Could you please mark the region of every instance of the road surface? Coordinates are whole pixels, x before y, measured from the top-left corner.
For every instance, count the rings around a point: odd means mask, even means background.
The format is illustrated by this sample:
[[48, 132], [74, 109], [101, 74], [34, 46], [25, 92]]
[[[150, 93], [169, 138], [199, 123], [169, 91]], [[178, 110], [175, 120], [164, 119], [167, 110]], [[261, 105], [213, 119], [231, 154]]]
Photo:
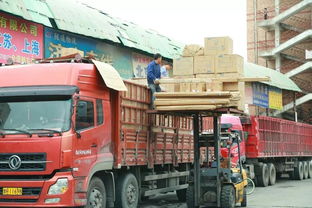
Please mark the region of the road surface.
[[[301, 181], [290, 180], [286, 179], [280, 179], [276, 185], [267, 187], [257, 187], [252, 195], [248, 195], [248, 208], [312, 208], [312, 179], [305, 180]], [[170, 193], [168, 194], [159, 196], [151, 198], [149, 201], [144, 203], [140, 205], [140, 208], [187, 208], [184, 203], [179, 203], [174, 193]]]

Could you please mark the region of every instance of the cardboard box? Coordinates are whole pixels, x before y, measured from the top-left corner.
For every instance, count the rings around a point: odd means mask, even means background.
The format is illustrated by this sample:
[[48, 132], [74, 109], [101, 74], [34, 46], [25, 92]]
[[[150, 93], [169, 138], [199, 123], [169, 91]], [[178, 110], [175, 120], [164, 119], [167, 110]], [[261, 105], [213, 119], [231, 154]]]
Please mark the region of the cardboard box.
[[191, 83], [179, 83], [180, 92], [191, 92]]
[[237, 73], [241, 74], [243, 73], [244, 61], [242, 56], [231, 54], [229, 55], [220, 55], [216, 57], [215, 66], [215, 72], [218, 73]]
[[223, 91], [224, 90], [223, 87], [223, 83], [219, 81], [213, 80], [212, 83], [212, 91]]
[[180, 85], [175, 83], [171, 83], [173, 84], [161, 84], [160, 87], [162, 91], [167, 92], [179, 92], [180, 90]]
[[210, 74], [208, 73], [213, 74], [215, 71], [215, 56], [198, 56], [194, 57], [194, 74]]
[[178, 79], [182, 79], [195, 78], [195, 75], [176, 75], [178, 76], [173, 76], [173, 78]]
[[233, 40], [229, 37], [210, 37], [206, 38], [205, 39], [204, 55], [213, 55], [228, 54], [232, 54], [233, 52]]
[[191, 83], [191, 92], [205, 92], [206, 90], [206, 83], [202, 82], [203, 83]]
[[223, 85], [223, 90], [226, 91], [239, 91], [239, 82], [224, 82]]
[[214, 74], [196, 74], [195, 77], [198, 78], [205, 78], [209, 79], [216, 78], [216, 75]]
[[183, 57], [188, 57], [199, 56], [203, 56], [204, 54], [204, 48], [202, 46], [194, 44], [190, 44], [185, 46], [183, 51], [182, 54]]
[[181, 57], [181, 58], [173, 60], [173, 74], [174, 76], [179, 75], [192, 75], [194, 74], [193, 70], [194, 66], [194, 61], [193, 57]]

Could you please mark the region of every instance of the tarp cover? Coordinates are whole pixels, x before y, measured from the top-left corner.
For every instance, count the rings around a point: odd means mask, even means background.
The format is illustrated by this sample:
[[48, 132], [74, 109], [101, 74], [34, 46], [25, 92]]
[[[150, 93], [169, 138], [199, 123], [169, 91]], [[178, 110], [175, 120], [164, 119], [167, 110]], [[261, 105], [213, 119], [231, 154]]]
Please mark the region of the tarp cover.
[[107, 87], [113, 89], [117, 91], [127, 91], [127, 89], [121, 77], [115, 68], [110, 65], [100, 61], [92, 60], [92, 61], [95, 65], [97, 69], [101, 75]]

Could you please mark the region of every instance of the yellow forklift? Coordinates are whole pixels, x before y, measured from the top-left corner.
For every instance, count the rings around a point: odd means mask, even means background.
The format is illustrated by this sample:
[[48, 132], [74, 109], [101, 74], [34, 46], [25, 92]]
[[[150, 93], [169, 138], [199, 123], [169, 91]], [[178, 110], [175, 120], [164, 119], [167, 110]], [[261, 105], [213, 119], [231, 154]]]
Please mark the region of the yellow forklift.
[[[220, 117], [222, 112], [203, 113], [193, 113], [194, 143], [194, 170], [192, 170], [189, 180], [189, 186], [186, 193], [186, 200], [188, 208], [196, 208], [202, 206], [208, 207], [229, 208], [234, 208], [239, 202], [242, 207], [247, 207], [247, 201], [246, 189], [247, 183], [247, 175], [242, 166], [240, 154], [240, 140], [239, 135], [234, 132], [221, 132], [221, 129], [230, 129], [230, 126], [224, 126], [220, 125]], [[201, 130], [203, 119], [203, 117], [213, 117], [213, 134], [204, 134]], [[237, 167], [231, 168], [231, 147], [235, 142], [238, 146], [238, 158]], [[220, 149], [221, 149], [220, 145], [221, 141], [227, 145], [229, 155], [227, 158], [221, 158]], [[201, 162], [201, 152], [204, 148], [206, 154], [204, 163]]]

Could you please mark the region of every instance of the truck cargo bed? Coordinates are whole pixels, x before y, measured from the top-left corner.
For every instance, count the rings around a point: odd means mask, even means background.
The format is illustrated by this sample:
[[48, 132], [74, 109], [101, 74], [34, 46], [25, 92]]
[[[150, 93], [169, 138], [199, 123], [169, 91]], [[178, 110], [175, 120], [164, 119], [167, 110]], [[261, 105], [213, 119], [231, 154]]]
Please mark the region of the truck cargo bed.
[[192, 118], [167, 115], [148, 114], [150, 102], [150, 91], [146, 86], [128, 82], [124, 82], [129, 90], [126, 92], [122, 92], [120, 96], [120, 113], [119, 118], [120, 132], [119, 141], [115, 142], [115, 151], [117, 151], [115, 162], [115, 166], [129, 166], [146, 165], [151, 168], [155, 165], [170, 164], [177, 165], [180, 163], [193, 163], [193, 153]]
[[246, 154], [248, 158], [279, 157], [307, 157], [312, 156], [312, 125], [295, 122], [278, 118], [274, 118], [265, 116], [252, 116], [249, 124], [243, 124], [244, 131], [248, 131], [247, 147]]

